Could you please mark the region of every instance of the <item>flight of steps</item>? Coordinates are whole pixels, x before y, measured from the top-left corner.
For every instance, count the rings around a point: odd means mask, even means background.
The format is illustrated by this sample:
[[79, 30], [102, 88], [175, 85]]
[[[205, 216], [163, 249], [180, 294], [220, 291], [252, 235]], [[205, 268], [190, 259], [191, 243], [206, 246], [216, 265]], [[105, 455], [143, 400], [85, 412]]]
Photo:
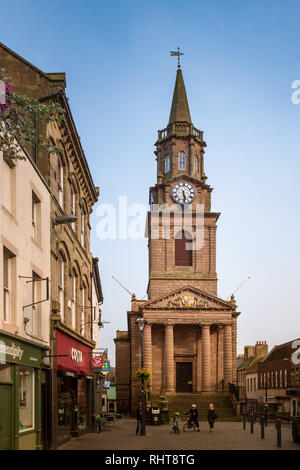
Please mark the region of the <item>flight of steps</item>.
[[[239, 419], [236, 415], [236, 413], [232, 404], [228, 393], [199, 393], [197, 394], [192, 393], [188, 394], [181, 394], [167, 395], [169, 412], [170, 417], [176, 412], [180, 412], [180, 417], [183, 421], [189, 417], [183, 415], [190, 410], [192, 404], [196, 404], [199, 415], [199, 421], [207, 421], [207, 411], [210, 403], [213, 403], [218, 416], [218, 421], [238, 421]], [[152, 406], [158, 406], [159, 397], [158, 395], [152, 396]]]

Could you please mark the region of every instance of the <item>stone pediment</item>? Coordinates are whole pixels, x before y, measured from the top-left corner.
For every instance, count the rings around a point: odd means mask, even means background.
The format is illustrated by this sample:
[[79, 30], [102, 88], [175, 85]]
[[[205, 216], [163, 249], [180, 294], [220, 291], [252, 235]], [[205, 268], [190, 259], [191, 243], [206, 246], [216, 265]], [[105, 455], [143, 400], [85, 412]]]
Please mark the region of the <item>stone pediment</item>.
[[185, 309], [189, 310], [193, 309], [202, 310], [219, 310], [231, 312], [235, 311], [236, 307], [235, 302], [229, 302], [190, 286], [186, 286], [163, 296], [147, 302], [139, 308], [143, 310]]

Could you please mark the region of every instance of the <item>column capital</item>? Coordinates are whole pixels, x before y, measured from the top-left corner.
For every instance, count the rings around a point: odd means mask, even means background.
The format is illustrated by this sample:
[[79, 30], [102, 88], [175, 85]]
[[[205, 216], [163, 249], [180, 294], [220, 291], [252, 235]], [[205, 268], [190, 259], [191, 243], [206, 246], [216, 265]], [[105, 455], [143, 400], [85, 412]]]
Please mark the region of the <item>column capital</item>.
[[167, 326], [174, 327], [174, 325], [177, 323], [173, 321], [171, 322], [163, 322], [164, 326], [167, 327]]

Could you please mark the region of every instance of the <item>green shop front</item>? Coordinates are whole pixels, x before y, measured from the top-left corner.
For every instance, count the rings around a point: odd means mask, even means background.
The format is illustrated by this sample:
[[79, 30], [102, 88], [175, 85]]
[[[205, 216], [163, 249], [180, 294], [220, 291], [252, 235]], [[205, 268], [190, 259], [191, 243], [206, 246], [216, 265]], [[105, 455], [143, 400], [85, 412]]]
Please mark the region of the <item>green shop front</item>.
[[0, 450], [29, 450], [42, 449], [42, 395], [43, 369], [43, 357], [45, 354], [45, 347], [0, 330]]

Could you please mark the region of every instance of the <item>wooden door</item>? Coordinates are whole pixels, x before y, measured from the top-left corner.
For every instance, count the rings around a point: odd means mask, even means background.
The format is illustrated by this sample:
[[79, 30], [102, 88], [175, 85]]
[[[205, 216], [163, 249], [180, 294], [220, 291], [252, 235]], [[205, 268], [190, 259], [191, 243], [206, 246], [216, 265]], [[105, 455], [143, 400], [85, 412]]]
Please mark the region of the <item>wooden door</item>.
[[12, 393], [12, 389], [11, 385], [5, 385], [0, 385], [0, 450], [12, 450], [12, 416], [11, 418], [12, 408], [11, 410], [12, 399], [11, 395]]
[[192, 362], [177, 362], [176, 365], [176, 392], [181, 393], [186, 393], [184, 392], [190, 393], [193, 391], [192, 376]]

